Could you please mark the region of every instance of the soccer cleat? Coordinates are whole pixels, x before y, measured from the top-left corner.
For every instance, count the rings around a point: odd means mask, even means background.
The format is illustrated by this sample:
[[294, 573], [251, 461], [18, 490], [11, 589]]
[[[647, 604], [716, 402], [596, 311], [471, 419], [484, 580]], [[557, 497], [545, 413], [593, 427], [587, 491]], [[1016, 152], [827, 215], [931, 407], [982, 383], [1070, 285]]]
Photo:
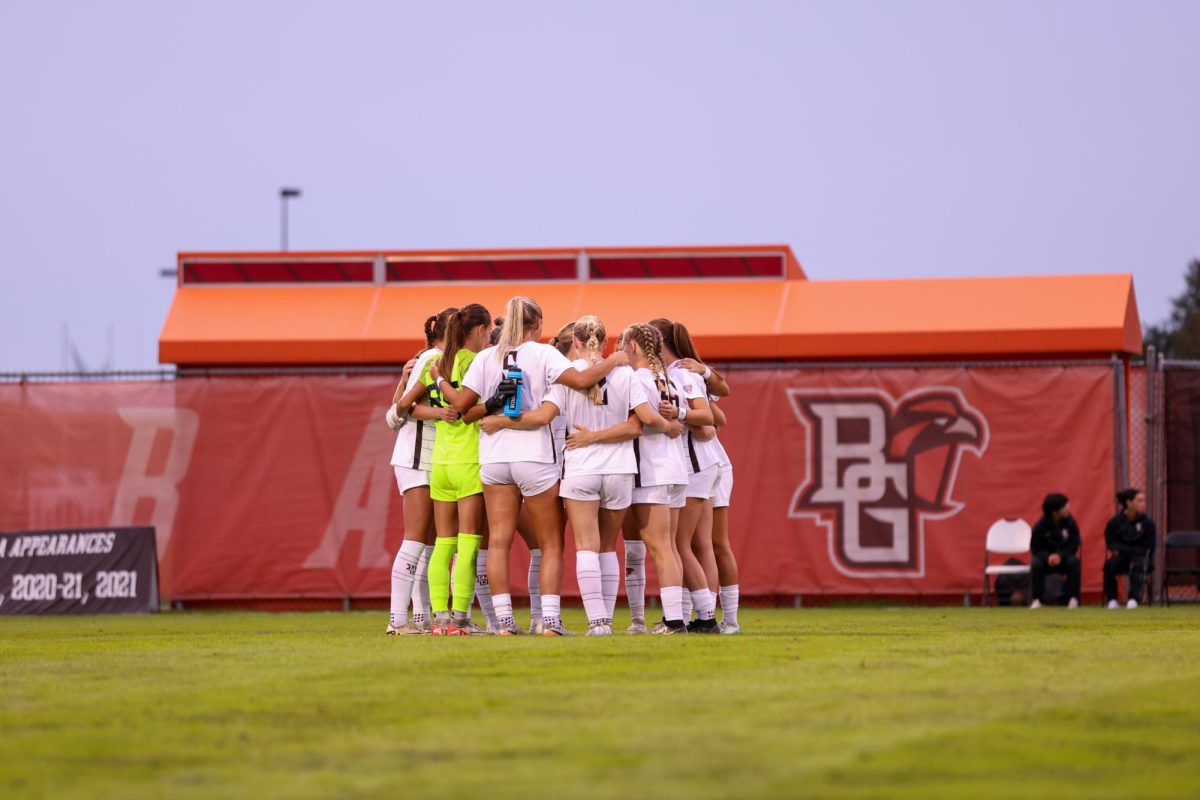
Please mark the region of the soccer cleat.
[[1136, 599], [1130, 598], [1126, 604], [1126, 608], [1132, 610], [1138, 608], [1138, 603]]
[[682, 620], [676, 620], [668, 622], [664, 619], [653, 629], [652, 634], [657, 635], [663, 635], [686, 634], [689, 630]]
[[626, 633], [633, 635], [641, 635], [648, 634], [649, 632], [645, 623], [644, 620], [633, 620], [632, 624], [627, 628]]
[[1114, 599], [1109, 601], [1106, 607], [1110, 610], [1119, 608], [1118, 602]]
[[720, 633], [717, 623], [715, 619], [710, 619], [704, 620], [700, 619], [696, 619], [687, 624], [686, 628], [688, 633], [716, 634]]
[[585, 636], [611, 636], [613, 633], [611, 626], [606, 624], [598, 624], [594, 625], [590, 625]]
[[536, 621], [531, 621], [528, 633], [532, 635], [540, 635], [543, 633], [544, 623], [540, 620]]
[[451, 636], [470, 636], [471, 634], [467, 627], [461, 627], [457, 624], [453, 624], [447, 628], [444, 635]]
[[393, 627], [390, 623], [385, 634], [391, 636], [416, 635], [422, 635], [427, 632], [420, 626], [411, 620], [398, 627]]
[[560, 619], [556, 619], [549, 623], [544, 621], [541, 627], [541, 636], [549, 637], [566, 636], [574, 635], [564, 627]]
[[493, 635], [493, 630], [482, 628], [473, 620], [468, 620], [465, 629], [468, 634], [474, 636], [482, 636]]
[[1038, 609], [1042, 607], [1041, 601], [1034, 599], [1030, 605], [1030, 609]]
[[723, 619], [719, 622], [719, 633], [725, 635], [733, 635], [740, 634], [740, 626], [730, 623]]
[[526, 631], [514, 623], [501, 623], [493, 635], [500, 636], [521, 636], [526, 635]]
[[1077, 609], [1079, 606], [1079, 602], [1077, 598], [1071, 598], [1068, 603], [1068, 609]]
[[412, 621], [420, 630], [423, 634], [430, 634], [432, 631], [432, 622], [426, 617], [425, 619], [419, 620], [414, 617]]

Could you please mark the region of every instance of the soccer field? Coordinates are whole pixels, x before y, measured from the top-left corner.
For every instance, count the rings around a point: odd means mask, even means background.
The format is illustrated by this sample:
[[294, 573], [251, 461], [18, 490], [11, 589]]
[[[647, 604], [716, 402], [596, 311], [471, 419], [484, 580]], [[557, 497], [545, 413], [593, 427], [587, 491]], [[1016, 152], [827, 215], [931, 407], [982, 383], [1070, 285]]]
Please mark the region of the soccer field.
[[[743, 636], [516, 638], [384, 637], [385, 613], [167, 613], [141, 618], [7, 619], [0, 622], [0, 797], [622, 797], [1176, 797], [1200, 795], [1200, 608], [1119, 610], [858, 608], [742, 611]], [[566, 624], [581, 629], [581, 612], [571, 611]]]

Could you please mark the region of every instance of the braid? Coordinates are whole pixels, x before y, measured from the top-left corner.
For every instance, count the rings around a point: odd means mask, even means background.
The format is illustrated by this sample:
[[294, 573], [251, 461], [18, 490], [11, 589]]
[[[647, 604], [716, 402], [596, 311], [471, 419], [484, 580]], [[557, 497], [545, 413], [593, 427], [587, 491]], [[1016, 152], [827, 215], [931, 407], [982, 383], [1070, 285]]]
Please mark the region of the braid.
[[630, 327], [634, 339], [642, 348], [645, 353], [657, 386], [661, 395], [668, 395], [666, 370], [663, 364], [661, 355], [663, 339], [661, 333], [650, 325], [643, 323], [638, 323]]
[[[602, 322], [597, 317], [588, 315], [580, 318], [573, 326], [572, 337], [577, 340], [583, 342], [587, 360], [594, 365], [602, 360], [601, 352], [606, 333]], [[593, 404], [600, 405], [603, 399], [603, 391], [598, 382], [585, 392]]]

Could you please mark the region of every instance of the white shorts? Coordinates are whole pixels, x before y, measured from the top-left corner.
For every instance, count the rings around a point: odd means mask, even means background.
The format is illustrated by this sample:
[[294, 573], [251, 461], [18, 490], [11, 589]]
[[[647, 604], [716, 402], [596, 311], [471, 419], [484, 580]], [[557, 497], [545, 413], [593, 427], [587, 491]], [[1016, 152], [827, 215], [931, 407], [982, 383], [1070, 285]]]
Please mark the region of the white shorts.
[[731, 495], [733, 488], [733, 469], [732, 465], [720, 466], [716, 492], [713, 497], [713, 508], [729, 507], [730, 503]]
[[394, 470], [397, 484], [401, 496], [411, 489], [430, 485], [430, 471], [418, 470], [409, 468], [394, 466]]
[[686, 504], [685, 492], [686, 486], [682, 484], [642, 487], [634, 487], [632, 494], [632, 504], [668, 505], [672, 508], [681, 508]]
[[481, 464], [480, 477], [484, 485], [516, 485], [524, 498], [539, 495], [553, 487], [560, 479], [561, 465], [553, 463], [521, 462]]
[[633, 474], [588, 474], [568, 476], [563, 478], [560, 488], [560, 497], [571, 500], [588, 501], [600, 500], [600, 508], [607, 510], [620, 510], [628, 508], [632, 504], [633, 482]]
[[719, 478], [719, 466], [715, 464], [689, 476], [688, 483], [685, 494], [685, 498], [698, 498], [706, 500], [713, 498], [717, 489]]

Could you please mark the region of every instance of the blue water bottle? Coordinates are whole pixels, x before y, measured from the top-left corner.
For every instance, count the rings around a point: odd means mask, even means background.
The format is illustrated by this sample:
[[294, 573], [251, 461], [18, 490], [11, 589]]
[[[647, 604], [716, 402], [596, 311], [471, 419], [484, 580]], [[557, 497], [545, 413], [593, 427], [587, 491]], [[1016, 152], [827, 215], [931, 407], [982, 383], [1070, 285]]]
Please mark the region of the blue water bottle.
[[516, 353], [511, 351], [506, 355], [505, 362], [504, 379], [513, 382], [516, 388], [515, 394], [506, 401], [503, 410], [504, 415], [513, 418], [519, 417], [521, 413], [523, 374], [516, 362]]

